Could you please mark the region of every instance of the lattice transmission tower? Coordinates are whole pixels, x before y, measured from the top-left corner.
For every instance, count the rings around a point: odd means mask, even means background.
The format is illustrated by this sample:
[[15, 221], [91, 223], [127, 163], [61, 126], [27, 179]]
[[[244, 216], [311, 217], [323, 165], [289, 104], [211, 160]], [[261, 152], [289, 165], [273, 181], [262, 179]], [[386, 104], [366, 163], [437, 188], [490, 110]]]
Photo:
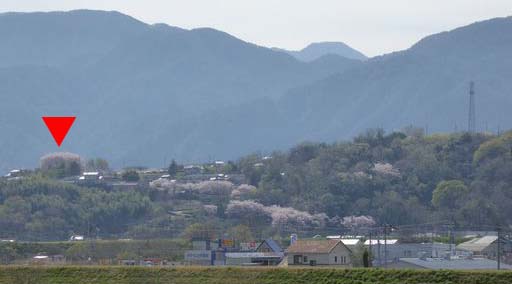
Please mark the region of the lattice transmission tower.
[[476, 132], [476, 118], [475, 97], [475, 92], [474, 87], [475, 85], [473, 81], [470, 82], [469, 100], [469, 104], [468, 125], [468, 130], [471, 134], [472, 133]]

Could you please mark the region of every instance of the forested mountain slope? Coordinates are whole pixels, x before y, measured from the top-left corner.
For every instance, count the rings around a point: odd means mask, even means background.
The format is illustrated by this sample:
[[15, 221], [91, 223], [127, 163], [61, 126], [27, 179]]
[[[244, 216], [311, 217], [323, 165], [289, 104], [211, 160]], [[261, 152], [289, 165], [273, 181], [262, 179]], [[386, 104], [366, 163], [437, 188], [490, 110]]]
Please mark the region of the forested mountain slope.
[[[265, 98], [277, 99], [289, 88], [307, 84], [358, 65], [358, 61], [341, 58], [303, 63], [286, 54], [245, 42], [220, 31], [207, 28], [186, 30], [161, 24], [149, 25], [117, 12], [79, 10], [68, 12], [30, 13], [0, 13], [0, 81], [1, 113], [0, 128], [5, 138], [0, 143], [0, 169], [33, 165], [38, 157], [54, 148], [40, 119], [42, 115], [76, 115], [78, 119], [63, 147], [90, 156], [102, 156], [110, 159], [119, 167], [123, 162], [159, 165], [162, 153], [186, 158], [188, 153], [179, 151], [179, 145], [185, 141], [184, 134], [195, 130], [180, 128], [185, 122], [200, 122], [200, 117], [209, 111], [234, 106]], [[163, 140], [160, 135], [172, 132], [173, 141]], [[156, 140], [156, 147], [147, 147]]]

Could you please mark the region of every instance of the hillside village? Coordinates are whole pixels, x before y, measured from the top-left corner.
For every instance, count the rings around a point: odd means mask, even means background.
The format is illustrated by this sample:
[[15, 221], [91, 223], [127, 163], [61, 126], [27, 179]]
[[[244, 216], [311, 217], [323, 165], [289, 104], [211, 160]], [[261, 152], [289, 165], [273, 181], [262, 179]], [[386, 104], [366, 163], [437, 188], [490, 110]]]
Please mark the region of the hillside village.
[[[344, 151], [336, 162], [346, 162], [344, 157], [351, 157], [347, 149], [357, 148], [359, 158], [375, 155], [381, 158], [363, 158], [373, 162], [362, 167], [360, 161], [351, 161], [355, 167], [344, 171], [335, 163], [328, 171], [336, 168], [337, 182], [346, 187], [356, 181], [375, 182], [396, 188], [403, 180], [409, 183], [412, 174], [401, 160], [416, 145], [423, 143], [451, 146], [470, 151], [481, 167], [500, 157], [492, 154], [503, 145], [511, 145], [509, 132], [500, 136], [476, 134], [472, 136], [465, 134], [432, 137], [394, 133], [386, 135], [375, 131], [356, 138], [354, 144], [326, 145], [302, 144], [285, 153], [276, 152], [269, 155], [251, 155], [236, 161], [216, 161], [200, 164], [180, 164], [173, 160], [166, 169], [150, 169], [142, 167], [131, 167], [116, 171], [109, 168], [107, 161], [100, 159], [82, 160], [79, 155], [68, 153], [53, 153], [41, 158], [40, 167], [34, 170], [18, 169], [10, 171], [0, 181], [0, 191], [3, 202], [0, 214], [19, 214], [3, 225], [0, 247], [4, 252], [3, 263], [34, 263], [51, 264], [62, 263], [141, 265], [168, 265], [315, 266], [411, 268], [440, 269], [447, 266], [456, 269], [508, 269], [512, 263], [511, 231], [507, 225], [464, 225], [457, 212], [444, 210], [444, 203], [463, 207], [448, 198], [434, 196], [448, 186], [465, 193], [468, 189], [460, 182], [433, 181], [430, 200], [441, 215], [435, 222], [409, 222], [411, 216], [393, 220], [393, 215], [375, 215], [369, 211], [354, 210], [343, 217], [315, 207], [307, 210], [310, 197], [300, 192], [302, 199], [284, 198], [272, 200], [270, 196], [281, 196], [277, 189], [285, 189], [288, 182], [296, 182], [298, 172], [306, 178], [318, 170], [312, 167], [305, 171], [301, 164], [317, 166], [320, 158], [325, 163], [329, 157], [323, 155], [337, 148]], [[64, 199], [70, 200], [70, 207], [56, 203], [46, 209], [41, 205]], [[393, 145], [395, 153], [384, 154], [386, 145]], [[32, 202], [30, 211], [18, 211], [28, 202]], [[64, 223], [54, 214], [65, 214], [68, 224]], [[455, 169], [460, 166], [460, 160], [454, 156]], [[314, 184], [309, 184], [309, 191], [318, 191]], [[87, 207], [94, 203], [98, 209], [91, 211]], [[398, 208], [390, 208], [389, 213], [394, 214]], [[37, 218], [44, 215], [49, 223]], [[461, 172], [461, 177], [475, 178]], [[418, 208], [406, 214], [417, 214]], [[451, 216], [456, 223], [444, 219]], [[329, 179], [324, 171], [320, 176]], [[9, 204], [17, 204], [15, 208], [9, 208]]]

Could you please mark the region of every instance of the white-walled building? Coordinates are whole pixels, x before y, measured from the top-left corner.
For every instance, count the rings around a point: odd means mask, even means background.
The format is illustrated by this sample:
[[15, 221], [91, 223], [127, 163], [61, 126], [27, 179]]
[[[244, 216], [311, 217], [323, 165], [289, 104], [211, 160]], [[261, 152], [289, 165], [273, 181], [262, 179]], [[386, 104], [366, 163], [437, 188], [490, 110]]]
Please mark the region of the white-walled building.
[[318, 265], [345, 266], [350, 267], [352, 264], [351, 256], [352, 252], [341, 240], [334, 240], [298, 240], [291, 245], [286, 251], [286, 254], [288, 265], [309, 265], [313, 266]]

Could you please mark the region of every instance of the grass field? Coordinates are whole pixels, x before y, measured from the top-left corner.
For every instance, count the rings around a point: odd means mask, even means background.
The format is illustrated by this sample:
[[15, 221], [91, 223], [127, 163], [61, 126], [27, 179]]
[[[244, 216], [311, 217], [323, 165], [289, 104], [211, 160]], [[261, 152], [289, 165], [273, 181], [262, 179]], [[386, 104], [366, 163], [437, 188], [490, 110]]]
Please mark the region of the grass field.
[[96, 260], [105, 259], [111, 259], [116, 260], [119, 258], [123, 259], [144, 258], [161, 258], [170, 261], [178, 261], [182, 259], [185, 251], [191, 246], [188, 241], [180, 239], [156, 239], [152, 240], [100, 240], [77, 242], [64, 241], [60, 242], [0, 242], [0, 262], [3, 264], [10, 264], [19, 263], [25, 260], [30, 261], [34, 255], [40, 254], [51, 255], [65, 255], [68, 261], [78, 261], [85, 260], [90, 257]]
[[492, 284], [512, 283], [512, 272], [482, 271], [465, 272], [459, 271], [441, 271], [354, 269], [345, 270], [337, 269], [304, 269], [262, 268], [208, 268], [192, 267], [170, 268], [120, 267], [79, 267], [75, 266], [53, 267], [4, 266], [0, 268], [0, 283], [18, 283], [22, 284], [31, 283], [43, 284], [48, 283], [181, 283], [191, 284], [196, 283], [204, 284], [211, 283], [235, 284], [252, 283], [350, 283], [356, 284], [373, 283], [399, 284], [397, 283], [425, 284], [429, 283]]

